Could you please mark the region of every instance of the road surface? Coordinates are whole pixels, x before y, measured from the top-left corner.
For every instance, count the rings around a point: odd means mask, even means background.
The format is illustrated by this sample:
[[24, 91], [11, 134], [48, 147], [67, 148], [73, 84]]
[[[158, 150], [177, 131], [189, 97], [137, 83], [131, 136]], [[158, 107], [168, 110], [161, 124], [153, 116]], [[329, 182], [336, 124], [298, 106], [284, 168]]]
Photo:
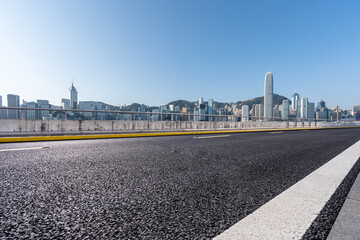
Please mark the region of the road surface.
[[1, 225], [0, 238], [11, 238], [113, 239], [207, 239], [217, 236], [314, 171], [360, 140], [360, 129], [333, 129], [325, 130], [271, 132], [189, 136], [157, 137], [118, 139], [42, 142], [0, 144], [0, 178], [1, 184], [0, 215]]

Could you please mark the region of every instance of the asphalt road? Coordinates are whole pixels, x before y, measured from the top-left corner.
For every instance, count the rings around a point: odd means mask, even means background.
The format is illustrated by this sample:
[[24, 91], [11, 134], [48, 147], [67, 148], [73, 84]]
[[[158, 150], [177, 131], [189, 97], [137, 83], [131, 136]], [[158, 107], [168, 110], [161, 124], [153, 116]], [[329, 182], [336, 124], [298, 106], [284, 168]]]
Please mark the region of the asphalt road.
[[0, 238], [45, 239], [55, 238], [70, 239], [206, 239], [216, 236], [337, 155], [360, 139], [360, 129], [323, 130], [230, 134], [226, 136], [211, 138], [195, 138], [191, 136], [155, 137], [124, 139], [93, 140], [50, 142], [0, 144], [0, 150], [21, 148], [46, 147], [37, 149], [13, 151], [0, 151]]

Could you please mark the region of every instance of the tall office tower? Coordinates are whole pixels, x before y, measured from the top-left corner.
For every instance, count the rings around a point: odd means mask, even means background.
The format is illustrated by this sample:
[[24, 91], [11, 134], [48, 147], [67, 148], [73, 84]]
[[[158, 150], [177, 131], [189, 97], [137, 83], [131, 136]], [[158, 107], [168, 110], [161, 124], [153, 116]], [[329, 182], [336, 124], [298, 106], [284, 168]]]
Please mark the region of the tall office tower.
[[320, 111], [316, 112], [316, 120], [319, 121], [327, 121], [328, 119], [329, 113], [330, 111], [326, 108], [322, 108]]
[[[9, 94], [8, 93], [7, 98], [8, 107], [19, 107], [20, 105], [20, 99], [18, 95]], [[8, 110], [8, 114], [7, 114], [9, 119], [19, 119], [19, 111], [17, 110]]]
[[272, 119], [273, 115], [273, 76], [271, 72], [267, 72], [265, 76], [264, 87], [264, 115], [265, 121], [268, 121]]
[[203, 104], [203, 98], [201, 96], [199, 100], [199, 105], [202, 104]]
[[354, 114], [354, 117], [356, 121], [359, 121], [360, 119], [360, 105], [356, 105], [358, 106], [354, 106], [353, 110]]
[[296, 118], [299, 119], [300, 119], [300, 96], [299, 94], [295, 92], [292, 97], [292, 105], [291, 105], [293, 110], [295, 111]]
[[203, 114], [206, 114], [205, 109], [206, 111], [206, 107], [204, 103], [203, 103], [199, 105], [199, 114], [202, 114], [199, 119], [201, 120], [199, 121], [204, 121], [206, 120], [206, 116], [203, 116]]
[[260, 117], [259, 119], [260, 113], [260, 111], [259, 104], [256, 104], [255, 107], [254, 115], [254, 119], [255, 121], [259, 121]]
[[317, 110], [320, 111], [320, 109], [327, 107], [326, 106], [325, 102], [322, 100], [321, 99], [318, 103]]
[[[140, 113], [141, 112], [146, 112], [146, 106], [143, 104], [141, 104], [139, 108]], [[147, 120], [146, 118], [146, 114], [141, 113], [143, 114], [140, 115], [140, 117], [142, 121]]]
[[282, 104], [281, 115], [282, 120], [288, 120], [289, 118], [289, 101], [287, 100], [283, 100]]
[[273, 120], [279, 120], [281, 116], [280, 115], [280, 109], [278, 105], [275, 105], [273, 109]]
[[[208, 106], [207, 113], [210, 115], [213, 115], [214, 114], [213, 110], [213, 106], [214, 102], [213, 104], [213, 99], [208, 99], [208, 104], [207, 108]], [[211, 116], [210, 116], [208, 120], [211, 121], [213, 121], [214, 118]]]
[[300, 101], [300, 118], [304, 120], [306, 120], [308, 117], [308, 98], [301, 98]]
[[299, 94], [295, 92], [292, 97], [292, 109], [296, 109], [296, 111], [299, 107], [300, 102], [300, 98]]
[[169, 107], [169, 111], [174, 111], [175, 106], [173, 105], [175, 104], [170, 104]]
[[249, 119], [249, 109], [248, 105], [243, 105], [242, 108], [242, 116], [241, 121], [243, 122], [247, 122]]
[[310, 121], [314, 121], [315, 115], [315, 103], [311, 102], [309, 102], [308, 105], [308, 117]]
[[331, 121], [340, 121], [342, 118], [342, 110], [340, 110], [339, 106], [337, 106], [335, 112], [334, 110], [331, 114]]
[[[36, 110], [26, 110], [26, 119], [38, 119], [39, 117], [37, 112], [39, 111]], [[26, 107], [29, 108], [38, 108], [38, 106], [36, 102], [27, 102]]]
[[[47, 100], [37, 100], [38, 109], [39, 108], [49, 109], [50, 107], [49, 101]], [[43, 110], [38, 113], [39, 118], [42, 119], [46, 117], [48, 117], [49, 113], [50, 113], [49, 110]]]
[[264, 105], [265, 104], [261, 103], [259, 105], [259, 120], [263, 120], [264, 114]]
[[73, 84], [72, 84], [69, 90], [70, 107], [72, 109], [77, 109], [78, 107], [78, 93], [76, 89]]
[[70, 99], [68, 99], [62, 98], [61, 101], [61, 105], [62, 109], [70, 109]]
[[[0, 109], [0, 119], [6, 119], [7, 118], [6, 109]], [[2, 97], [0, 94], [0, 108], [2, 105]]]

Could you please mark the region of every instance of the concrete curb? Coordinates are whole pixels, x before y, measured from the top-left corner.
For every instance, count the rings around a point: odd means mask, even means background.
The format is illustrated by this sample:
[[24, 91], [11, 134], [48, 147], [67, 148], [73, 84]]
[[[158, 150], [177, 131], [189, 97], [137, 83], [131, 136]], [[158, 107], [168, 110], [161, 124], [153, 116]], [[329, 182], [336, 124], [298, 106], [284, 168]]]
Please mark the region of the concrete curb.
[[360, 175], [359, 173], [346, 199], [344, 204], [341, 209], [339, 214], [328, 236], [327, 240], [336, 240], [340, 239], [345, 240], [359, 239], [360, 235]]
[[124, 138], [145, 137], [166, 136], [189, 135], [217, 134], [232, 133], [240, 133], [263, 132], [286, 131], [316, 130], [333, 129], [339, 129], [360, 128], [359, 126], [352, 126], [350, 127], [321, 127], [317, 128], [313, 127], [309, 128], [297, 128], [275, 129], [262, 129], [240, 130], [228, 130], [206, 131], [180, 132], [167, 132], [145, 133], [135, 133], [113, 134], [107, 134], [85, 135], [75, 135], [53, 136], [40, 136], [18, 137], [4, 137], [0, 138], [0, 143], [28, 142], [43, 141], [49, 141], [72, 140], [100, 139], [119, 138]]

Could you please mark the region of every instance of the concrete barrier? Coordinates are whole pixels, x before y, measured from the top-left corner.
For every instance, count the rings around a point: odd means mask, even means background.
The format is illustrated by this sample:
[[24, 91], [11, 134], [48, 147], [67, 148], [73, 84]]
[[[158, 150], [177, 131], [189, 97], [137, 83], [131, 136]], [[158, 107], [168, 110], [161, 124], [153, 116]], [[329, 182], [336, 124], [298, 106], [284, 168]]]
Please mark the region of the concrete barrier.
[[340, 123], [326, 122], [296, 122], [231, 122], [204, 122], [182, 121], [125, 121], [75, 120], [12, 120], [6, 119], [4, 120], [0, 120], [0, 132], [8, 133], [11, 132], [63, 132], [79, 131], [83, 132], [100, 131], [122, 131], [163, 130], [215, 130], [238, 129], [275, 128], [291, 128], [314, 127], [333, 127], [356, 126], [360, 126], [359, 122]]

